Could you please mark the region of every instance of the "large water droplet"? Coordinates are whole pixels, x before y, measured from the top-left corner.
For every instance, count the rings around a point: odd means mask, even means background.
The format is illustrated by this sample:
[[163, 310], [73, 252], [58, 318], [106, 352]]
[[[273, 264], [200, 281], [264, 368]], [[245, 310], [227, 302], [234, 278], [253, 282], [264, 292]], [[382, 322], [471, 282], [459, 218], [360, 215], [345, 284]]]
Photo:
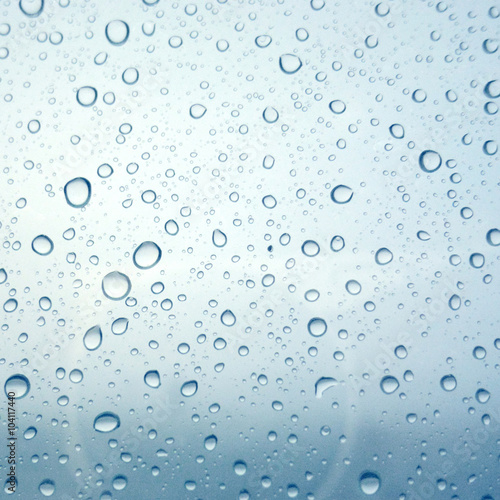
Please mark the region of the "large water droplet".
[[449, 306], [452, 310], [456, 311], [457, 310], [461, 307], [461, 298], [456, 294], [454, 294], [449, 300]]
[[195, 395], [198, 389], [198, 384], [195, 380], [191, 380], [191, 381], [186, 382], [182, 385], [181, 390], [181, 394], [186, 397], [191, 397]]
[[171, 219], [165, 223], [165, 231], [170, 235], [176, 235], [179, 231], [179, 227], [177, 223], [173, 220]]
[[362, 492], [367, 495], [373, 495], [379, 490], [381, 483], [380, 477], [374, 472], [367, 471], [362, 474], [359, 479], [359, 485]]
[[399, 383], [397, 379], [395, 377], [391, 376], [384, 376], [380, 382], [380, 386], [382, 390], [385, 394], [391, 394], [396, 391], [399, 387]]
[[260, 48], [264, 48], [268, 47], [271, 43], [272, 42], [272, 38], [268, 35], [262, 35], [257, 37], [256, 36], [255, 41], [256, 45]]
[[111, 432], [120, 427], [120, 420], [119, 416], [114, 413], [110, 412], [104, 412], [95, 417], [93, 426], [96, 431], [102, 433], [107, 433]]
[[332, 189], [331, 194], [331, 198], [335, 203], [340, 204], [345, 204], [352, 200], [353, 192], [351, 188], [345, 185], [339, 185]]
[[327, 330], [327, 325], [324, 319], [317, 317], [311, 319], [308, 323], [307, 327], [310, 334], [311, 335], [315, 337], [319, 337], [325, 334]]
[[441, 384], [442, 389], [449, 392], [454, 390], [457, 386], [457, 382], [455, 377], [453, 375], [449, 374], [442, 377], [440, 381], [440, 386]]
[[221, 316], [221, 321], [224, 325], [229, 327], [233, 326], [236, 322], [236, 318], [232, 311], [228, 309], [223, 312]]
[[496, 228], [495, 228], [488, 230], [486, 237], [487, 242], [492, 246], [499, 246], [500, 244], [500, 230]]
[[211, 435], [207, 437], [206, 436], [204, 443], [205, 449], [207, 449], [207, 451], [213, 451], [216, 447], [218, 441], [216, 436], [215, 435]]
[[54, 250], [54, 245], [52, 241], [48, 236], [44, 235], [40, 235], [33, 239], [32, 244], [32, 249], [38, 254], [44, 256], [48, 255]]
[[121, 317], [114, 320], [111, 326], [111, 330], [113, 334], [117, 335], [121, 335], [125, 333], [126, 332], [128, 328], [129, 320], [126, 318]]
[[341, 100], [334, 100], [330, 102], [329, 107], [331, 111], [335, 114], [342, 114], [346, 110], [346, 106], [344, 102]]
[[422, 170], [427, 173], [432, 173], [439, 169], [442, 163], [441, 156], [436, 152], [432, 150], [424, 150], [420, 155], [419, 160], [419, 164]]
[[477, 401], [481, 404], [486, 404], [489, 400], [491, 395], [490, 392], [485, 389], [481, 388], [476, 391], [475, 397]]
[[158, 263], [161, 258], [162, 253], [160, 247], [155, 243], [151, 241], [144, 241], [134, 252], [133, 257], [133, 261], [136, 266], [140, 269], [149, 269], [153, 267]]
[[303, 243], [303, 244], [301, 248], [303, 254], [309, 257], [313, 257], [319, 254], [320, 250], [318, 243], [313, 240], [308, 240]]
[[84, 336], [83, 341], [85, 348], [91, 351], [95, 350], [99, 348], [102, 342], [102, 332], [100, 326], [96, 325], [91, 328], [86, 332]]
[[263, 112], [263, 117], [266, 122], [270, 124], [275, 123], [279, 118], [279, 114], [277, 110], [273, 107], [269, 106], [268, 105]]
[[336, 386], [337, 384], [337, 380], [333, 378], [329, 377], [321, 377], [315, 384], [315, 395], [318, 399], [322, 397], [324, 392], [332, 387]]
[[291, 54], [284, 54], [280, 57], [279, 64], [281, 69], [284, 73], [289, 74], [293, 74], [297, 72], [302, 66], [302, 62], [298, 56]]
[[55, 484], [52, 480], [48, 479], [42, 481], [39, 486], [39, 490], [42, 495], [46, 497], [49, 497], [53, 495], [55, 491]]
[[332, 239], [330, 243], [331, 250], [335, 252], [339, 252], [340, 251], [344, 248], [345, 244], [344, 240], [341, 236], [337, 235], [332, 238]]
[[357, 295], [361, 292], [362, 288], [360, 283], [358, 281], [354, 280], [350, 280], [346, 283], [345, 287], [348, 293], [352, 295]]
[[393, 260], [393, 256], [392, 252], [388, 249], [384, 247], [377, 250], [375, 257], [375, 260], [377, 264], [381, 265], [385, 265], [389, 263]]
[[5, 395], [9, 396], [9, 392], [13, 392], [16, 399], [22, 398], [26, 396], [30, 390], [30, 383], [27, 377], [21, 374], [15, 374], [8, 378], [4, 386]]
[[82, 177], [77, 177], [66, 184], [64, 188], [64, 192], [66, 199], [67, 203], [71, 206], [75, 208], [79, 208], [83, 207], [90, 201], [91, 195], [91, 186], [90, 182], [86, 179]]
[[204, 106], [200, 104], [195, 104], [190, 107], [190, 113], [191, 117], [195, 119], [199, 119], [204, 116], [207, 110], [208, 109]]
[[105, 31], [106, 36], [109, 42], [116, 46], [120, 46], [124, 44], [127, 40], [129, 36], [129, 28], [128, 24], [123, 21], [119, 20], [114, 20], [107, 24]]
[[32, 18], [37, 17], [42, 13], [44, 6], [44, 0], [20, 0], [19, 3], [20, 10], [27, 16]]
[[144, 376], [144, 380], [145, 384], [152, 388], [156, 389], [156, 388], [160, 387], [161, 383], [159, 372], [156, 370], [149, 370]]
[[218, 229], [217, 229], [213, 231], [212, 237], [212, 241], [215, 246], [220, 248], [225, 246], [227, 242], [227, 236], [223, 232]]
[[79, 104], [85, 107], [92, 106], [96, 102], [98, 95], [97, 90], [93, 87], [89, 86], [85, 86], [80, 88], [77, 92], [77, 100]]
[[113, 271], [105, 276], [102, 281], [102, 291], [106, 297], [112, 300], [120, 300], [126, 297], [130, 293], [131, 287], [131, 283], [129, 278], [124, 274], [117, 271]]

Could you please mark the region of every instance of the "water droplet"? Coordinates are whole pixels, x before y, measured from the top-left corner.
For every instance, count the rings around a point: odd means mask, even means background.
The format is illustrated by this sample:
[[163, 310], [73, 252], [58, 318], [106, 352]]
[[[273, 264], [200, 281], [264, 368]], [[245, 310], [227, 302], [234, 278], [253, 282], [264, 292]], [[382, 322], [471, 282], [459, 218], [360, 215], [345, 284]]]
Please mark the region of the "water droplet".
[[325, 391], [337, 385], [337, 380], [333, 378], [329, 377], [321, 377], [315, 384], [315, 395], [317, 399], [322, 398], [323, 395]]
[[37, 17], [42, 13], [44, 6], [44, 0], [20, 0], [19, 3], [20, 10], [27, 16], [32, 18]]
[[198, 389], [198, 384], [195, 380], [191, 380], [191, 381], [186, 382], [182, 385], [181, 390], [181, 394], [186, 397], [191, 397], [195, 395]]
[[481, 346], [476, 346], [473, 351], [473, 355], [475, 359], [481, 360], [485, 358], [487, 353], [485, 348]]
[[279, 114], [277, 110], [273, 107], [269, 106], [268, 105], [263, 112], [263, 117], [266, 122], [270, 124], [275, 123], [279, 118]]
[[362, 492], [367, 495], [373, 495], [379, 490], [381, 483], [380, 477], [374, 472], [367, 471], [360, 475], [359, 481], [359, 485]]
[[85, 86], [80, 88], [77, 92], [77, 100], [79, 104], [85, 107], [89, 107], [93, 105], [96, 101], [98, 96], [97, 90], [93, 87], [89, 86]]
[[428, 241], [430, 238], [430, 234], [425, 231], [419, 231], [417, 234], [417, 238], [422, 241]]
[[18, 303], [16, 299], [9, 299], [4, 303], [3, 308], [5, 312], [10, 313], [14, 312], [17, 308], [18, 307]]
[[354, 280], [350, 280], [346, 283], [345, 287], [348, 293], [352, 295], [357, 295], [361, 292], [362, 288], [360, 283], [358, 281]]
[[232, 311], [228, 309], [223, 312], [221, 316], [221, 321], [224, 325], [229, 327], [233, 326], [236, 322], [236, 318]]
[[15, 374], [8, 378], [4, 386], [5, 395], [9, 396], [9, 392], [13, 392], [16, 399], [20, 399], [26, 396], [30, 390], [30, 383], [27, 377], [21, 374]]
[[314, 337], [319, 337], [325, 334], [327, 330], [327, 325], [324, 319], [317, 317], [315, 317], [310, 320], [307, 327], [310, 334]]
[[227, 235], [218, 229], [217, 229], [213, 231], [212, 237], [212, 241], [215, 246], [220, 248], [225, 246], [227, 242]]
[[487, 232], [486, 239], [488, 243], [492, 246], [499, 246], [500, 244], [500, 230], [496, 228], [493, 228]]
[[137, 69], [132, 67], [124, 70], [122, 74], [122, 80], [125, 84], [130, 85], [134, 85], [139, 79], [139, 73]]
[[64, 192], [68, 205], [75, 208], [80, 208], [85, 206], [90, 201], [91, 195], [91, 186], [90, 182], [86, 179], [82, 177], [78, 177], [73, 179], [66, 184], [64, 188]]
[[141, 243], [138, 248], [134, 252], [133, 257], [133, 261], [136, 267], [144, 270], [149, 269], [153, 267], [160, 261], [162, 253], [160, 247], [155, 243], [151, 241], [146, 241]]
[[397, 139], [400, 139], [404, 138], [405, 132], [403, 126], [399, 124], [392, 124], [389, 129], [392, 136]]
[[54, 250], [54, 245], [52, 241], [48, 236], [44, 235], [40, 235], [33, 239], [32, 244], [32, 248], [34, 252], [40, 255], [45, 256], [50, 254]]
[[441, 156], [436, 152], [432, 150], [424, 150], [420, 155], [419, 160], [419, 164], [422, 170], [427, 173], [432, 173], [439, 169], [442, 163]]
[[331, 200], [338, 204], [345, 204], [351, 201], [353, 194], [353, 190], [349, 187], [345, 185], [338, 185], [332, 189], [331, 194]]
[[392, 252], [388, 249], [384, 247], [382, 248], [378, 249], [375, 255], [375, 260], [377, 264], [381, 265], [385, 265], [389, 263], [393, 260], [393, 256]]
[[491, 80], [485, 85], [484, 92], [487, 97], [495, 99], [496, 98], [500, 97], [500, 81], [498, 80]]
[[266, 195], [262, 200], [263, 205], [267, 208], [270, 209], [275, 208], [277, 204], [277, 202], [275, 198], [271, 195]]
[[475, 268], [477, 269], [482, 268], [485, 262], [485, 258], [483, 254], [479, 253], [474, 253], [470, 255], [469, 261], [470, 265]]
[[111, 329], [112, 333], [116, 335], [120, 335], [124, 334], [127, 330], [128, 328], [129, 320], [126, 318], [121, 317], [112, 322]]
[[130, 292], [131, 288], [131, 283], [129, 278], [124, 274], [117, 271], [113, 271], [105, 276], [102, 281], [102, 291], [106, 297], [112, 300], [121, 300], [126, 297], [127, 297]]
[[168, 42], [171, 48], [177, 49], [178, 48], [183, 44], [183, 41], [181, 37], [177, 36], [172, 36], [169, 40]]
[[298, 56], [291, 54], [284, 54], [280, 57], [279, 64], [281, 69], [284, 73], [289, 74], [293, 74], [297, 72], [302, 66], [302, 62]]
[[195, 104], [190, 107], [190, 113], [191, 117], [195, 119], [199, 119], [203, 117], [208, 109], [206, 107], [200, 104]]
[[93, 426], [96, 431], [102, 433], [107, 433], [111, 432], [120, 427], [120, 420], [119, 416], [114, 413], [110, 412], [104, 412], [95, 417]]
[[270, 36], [266, 35], [262, 35], [255, 38], [255, 44], [260, 48], [264, 48], [268, 47], [271, 43], [272, 42], [272, 38]]
[[83, 379], [83, 374], [81, 370], [77, 369], [74, 369], [70, 372], [69, 377], [70, 381], [73, 383], [80, 383]]
[[25, 431], [23, 435], [26, 440], [30, 440], [34, 438], [35, 437], [37, 433], [37, 429], [34, 427], [28, 427]]
[[103, 178], [107, 178], [111, 176], [114, 172], [112, 167], [109, 164], [105, 163], [98, 167], [97, 174], [98, 172], [99, 177]]
[[440, 383], [442, 389], [449, 392], [454, 390], [457, 386], [457, 382], [455, 377], [453, 375], [449, 374], [442, 377]]
[[481, 404], [485, 404], [489, 401], [490, 397], [490, 392], [485, 389], [481, 389], [476, 390], [475, 396], [476, 400]]
[[243, 461], [236, 461], [234, 464], [233, 469], [234, 467], [234, 471], [238, 476], [242, 476], [246, 473], [247, 469], [247, 466], [245, 462]]
[[382, 390], [385, 394], [391, 394], [395, 392], [399, 387], [399, 383], [398, 381], [395, 377], [391, 376], [384, 376], [380, 382], [380, 386]]
[[345, 246], [345, 242], [343, 238], [341, 236], [337, 235], [332, 238], [332, 239], [330, 243], [330, 247], [332, 251], [337, 252], [341, 251], [344, 247]]
[[208, 451], [212, 451], [216, 448], [217, 442], [218, 441], [216, 436], [215, 435], [211, 435], [207, 437], [206, 436], [204, 443], [205, 449]]
[[89, 329], [85, 334], [83, 340], [84, 345], [87, 350], [91, 351], [95, 350], [99, 348], [102, 342], [102, 332], [100, 326], [96, 325]]
[[340, 100], [334, 100], [329, 103], [329, 107], [331, 111], [335, 114], [342, 114], [346, 110], [346, 106], [344, 102]]
[[176, 235], [179, 231], [179, 227], [177, 223], [173, 220], [171, 219], [165, 223], [165, 231], [170, 235]]
[[461, 307], [461, 299], [457, 294], [453, 294], [449, 300], [449, 306], [452, 310], [456, 311], [457, 310]]
[[144, 380], [145, 384], [152, 388], [156, 388], [160, 387], [161, 383], [159, 372], [156, 370], [149, 370], [144, 376]]
[[105, 33], [107, 38], [110, 43], [116, 46], [120, 46], [126, 43], [129, 37], [130, 30], [128, 24], [123, 21], [119, 20], [114, 20], [107, 24], [105, 29]]
[[51, 480], [47, 479], [43, 481], [42, 481], [39, 486], [39, 490], [42, 495], [46, 497], [52, 496], [54, 494], [55, 490], [55, 483]]

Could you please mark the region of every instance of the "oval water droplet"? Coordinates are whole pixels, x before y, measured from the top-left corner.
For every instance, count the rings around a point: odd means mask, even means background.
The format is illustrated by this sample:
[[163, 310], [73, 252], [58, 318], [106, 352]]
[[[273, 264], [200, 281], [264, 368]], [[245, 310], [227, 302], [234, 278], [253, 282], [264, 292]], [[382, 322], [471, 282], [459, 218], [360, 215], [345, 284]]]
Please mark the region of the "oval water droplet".
[[212, 237], [212, 241], [215, 246], [220, 248], [225, 246], [227, 242], [227, 235], [218, 229], [217, 229], [213, 231]]
[[262, 200], [263, 205], [267, 208], [270, 209], [275, 208], [277, 204], [277, 202], [275, 198], [271, 195], [266, 195]]
[[107, 433], [111, 432], [120, 427], [120, 420], [119, 416], [114, 413], [110, 412], [104, 412], [99, 414], [99, 415], [95, 417], [93, 426], [96, 431], [102, 433]]
[[52, 241], [48, 236], [44, 235], [40, 235], [33, 239], [32, 243], [32, 247], [33, 251], [40, 255], [45, 256], [50, 254], [54, 250], [54, 245]]
[[384, 376], [380, 382], [380, 386], [382, 390], [385, 394], [391, 394], [395, 392], [399, 387], [399, 382], [395, 377], [391, 376]]
[[442, 377], [440, 381], [441, 388], [446, 391], [449, 392], [453, 391], [457, 386], [457, 382], [455, 377], [453, 375], [449, 374]]
[[208, 109], [206, 107], [200, 104], [195, 104], [190, 107], [190, 113], [191, 117], [195, 119], [199, 119], [203, 117]]
[[302, 63], [301, 59], [297, 56], [292, 54], [286, 53], [288, 54], [284, 54], [280, 57], [279, 64], [282, 71], [287, 74], [293, 74], [297, 72], [302, 67]]
[[496, 228], [495, 228], [488, 230], [486, 237], [487, 242], [492, 246], [499, 246], [500, 244], [500, 230]]
[[114, 20], [107, 24], [105, 31], [106, 37], [110, 43], [116, 46], [120, 46], [124, 44], [128, 40], [130, 31], [128, 24], [121, 20]]
[[359, 486], [362, 492], [367, 495], [373, 495], [379, 490], [381, 483], [380, 477], [376, 473], [369, 471], [367, 471], [360, 475], [359, 482]]
[[145, 384], [152, 388], [156, 388], [160, 387], [161, 383], [159, 372], [156, 370], [149, 370], [144, 376], [144, 380]]
[[453, 294], [449, 300], [449, 306], [451, 309], [455, 311], [459, 309], [461, 305], [461, 299], [457, 294]]
[[173, 220], [171, 219], [165, 223], [165, 231], [170, 235], [176, 235], [179, 231], [179, 227], [177, 223]]
[[102, 332], [100, 326], [96, 325], [89, 329], [85, 334], [83, 340], [84, 345], [87, 350], [91, 351], [95, 350], [99, 348], [102, 342]]
[[216, 436], [215, 435], [211, 435], [207, 437], [206, 437], [204, 441], [204, 445], [206, 450], [208, 451], [212, 451], [216, 448], [217, 444], [218, 441]]
[[351, 201], [353, 194], [353, 190], [349, 187], [345, 185], [338, 185], [332, 189], [331, 194], [331, 200], [338, 204], [345, 204]]
[[42, 12], [44, 8], [44, 0], [20, 0], [19, 3], [20, 10], [27, 16], [33, 18], [38, 17]]
[[344, 247], [345, 246], [345, 242], [343, 238], [341, 236], [337, 235], [332, 238], [332, 239], [330, 243], [330, 247], [332, 251], [337, 252], [341, 251]]
[[131, 288], [131, 283], [129, 278], [124, 274], [117, 271], [113, 271], [105, 276], [102, 281], [102, 291], [106, 297], [112, 300], [121, 300], [126, 297], [127, 297], [130, 292]]
[[360, 283], [358, 281], [354, 280], [350, 280], [346, 283], [345, 287], [348, 293], [352, 295], [357, 295], [361, 292], [362, 288]]
[[376, 263], [380, 265], [384, 265], [388, 264], [393, 260], [393, 256], [392, 252], [388, 249], [384, 247], [376, 251], [375, 258]]
[[279, 114], [277, 110], [273, 107], [269, 106], [268, 105], [263, 112], [263, 117], [266, 122], [270, 124], [272, 124], [276, 122], [279, 118]]
[[481, 388], [476, 391], [475, 396], [476, 400], [481, 404], [486, 404], [489, 400], [491, 395], [490, 392], [485, 389]]
[[42, 495], [46, 497], [49, 497], [53, 495], [56, 489], [55, 484], [52, 480], [48, 479], [42, 481], [39, 486], [39, 490]]
[[442, 163], [442, 159], [440, 155], [436, 151], [430, 150], [424, 150], [420, 155], [419, 160], [419, 164], [422, 170], [427, 173], [431, 173], [437, 171], [440, 167]]
[[272, 38], [270, 36], [266, 35], [262, 35], [255, 38], [255, 44], [260, 48], [264, 48], [268, 47], [271, 43], [272, 42]]
[[405, 132], [403, 126], [399, 124], [392, 124], [389, 129], [392, 136], [397, 139], [400, 139], [404, 138]]
[[162, 253], [160, 247], [155, 243], [151, 241], [146, 241], [141, 243], [138, 248], [134, 252], [133, 257], [133, 261], [136, 267], [144, 270], [149, 269], [153, 267], [160, 261]]
[[346, 109], [346, 104], [341, 100], [334, 100], [329, 103], [329, 107], [331, 111], [335, 114], [343, 114]]
[[127, 331], [129, 322], [130, 321], [126, 318], [122, 317], [115, 320], [114, 320], [111, 326], [111, 330], [113, 334], [117, 335], [121, 335], [125, 333]]
[[191, 380], [191, 381], [186, 382], [182, 385], [181, 390], [181, 394], [186, 397], [191, 397], [195, 395], [198, 389], [198, 384], [195, 380]]
[[24, 397], [29, 393], [30, 389], [30, 383], [27, 377], [21, 374], [15, 374], [8, 378], [4, 386], [4, 392], [8, 397], [10, 392], [13, 392], [16, 399], [20, 399]]
[[65, 184], [64, 191], [66, 201], [71, 207], [78, 208], [84, 207], [90, 201], [91, 195], [91, 186], [90, 182], [86, 179], [82, 177], [77, 177]]
[[301, 248], [303, 254], [309, 257], [313, 257], [318, 255], [320, 251], [320, 247], [319, 247], [318, 243], [313, 240], [308, 240], [303, 243], [303, 244]]

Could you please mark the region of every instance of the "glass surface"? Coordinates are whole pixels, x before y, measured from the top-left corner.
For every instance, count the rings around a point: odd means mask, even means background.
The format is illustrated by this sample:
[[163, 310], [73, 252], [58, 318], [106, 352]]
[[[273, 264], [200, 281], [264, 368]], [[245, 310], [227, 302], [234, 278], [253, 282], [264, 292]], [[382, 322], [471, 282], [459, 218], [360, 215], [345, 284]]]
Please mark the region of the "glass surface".
[[1, 343], [2, 495], [22, 499], [190, 499], [422, 500], [427, 499], [500, 500], [500, 355], [498, 266], [500, 255], [498, 119], [500, 88], [499, 37], [500, 6], [492, 1], [463, 2], [298, 0], [182, 2], [166, 1], [3, 0], [0, 9], [0, 123], [1, 127], [0, 270]]

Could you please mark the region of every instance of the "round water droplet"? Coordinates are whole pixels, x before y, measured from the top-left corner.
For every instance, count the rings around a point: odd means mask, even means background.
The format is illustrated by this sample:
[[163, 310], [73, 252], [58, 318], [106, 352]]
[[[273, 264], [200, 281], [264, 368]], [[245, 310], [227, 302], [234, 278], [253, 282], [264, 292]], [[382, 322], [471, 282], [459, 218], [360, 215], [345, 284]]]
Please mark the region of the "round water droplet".
[[32, 18], [37, 17], [42, 13], [44, 6], [44, 0], [20, 0], [19, 3], [20, 10], [27, 16]]
[[284, 54], [280, 57], [279, 64], [281, 69], [284, 73], [289, 74], [293, 74], [297, 72], [302, 66], [302, 62], [298, 56], [291, 54]]
[[181, 390], [181, 394], [186, 397], [191, 397], [195, 395], [198, 389], [198, 385], [196, 381], [195, 380], [191, 380], [191, 381], [186, 382], [182, 385]]
[[87, 350], [91, 351], [95, 350], [99, 348], [102, 342], [102, 332], [100, 326], [96, 325], [89, 329], [85, 334], [83, 340], [84, 345]]
[[267, 208], [270, 209], [275, 208], [277, 204], [277, 202], [275, 198], [271, 195], [266, 195], [262, 200], [263, 205]]
[[177, 223], [173, 220], [171, 219], [165, 223], [165, 231], [170, 235], [176, 235], [179, 231], [179, 227]]
[[132, 67], [123, 71], [122, 76], [122, 80], [125, 84], [129, 85], [133, 85], [138, 82], [139, 77], [139, 73], [137, 69]]
[[393, 260], [393, 256], [392, 252], [388, 249], [384, 247], [382, 248], [378, 249], [375, 255], [375, 260], [377, 264], [381, 265], [385, 265], [389, 263]]
[[332, 238], [332, 239], [330, 243], [331, 250], [335, 252], [339, 252], [340, 251], [344, 248], [345, 244], [344, 240], [341, 236], [337, 235]]
[[107, 24], [105, 31], [106, 37], [110, 43], [114, 45], [119, 46], [123, 45], [128, 39], [130, 33], [128, 24], [123, 21], [119, 20], [114, 20]]
[[420, 155], [419, 160], [419, 164], [422, 170], [427, 173], [432, 173], [439, 169], [442, 163], [441, 156], [436, 152], [432, 150], [424, 150]]
[[272, 38], [270, 36], [266, 35], [262, 35], [255, 38], [255, 44], [260, 48], [264, 48], [268, 47], [271, 43], [272, 42]]
[[104, 412], [95, 417], [93, 426], [96, 431], [102, 433], [107, 433], [111, 432], [120, 427], [120, 418], [115, 413], [109, 412]]
[[476, 400], [481, 404], [486, 404], [489, 400], [491, 395], [490, 392], [485, 389], [481, 388], [476, 391], [475, 396]]
[[152, 268], [160, 261], [162, 253], [160, 247], [155, 243], [151, 241], [147, 241], [142, 243], [134, 252], [133, 257], [133, 261], [136, 267], [143, 270]]
[[392, 136], [397, 139], [400, 139], [404, 138], [405, 132], [403, 126], [399, 124], [392, 124], [389, 129]]
[[476, 346], [473, 351], [473, 355], [475, 359], [481, 360], [485, 358], [487, 353], [485, 348], [481, 346]]
[[9, 396], [9, 392], [13, 392], [16, 399], [20, 399], [24, 397], [29, 393], [30, 389], [30, 383], [27, 377], [21, 374], [15, 374], [8, 378], [4, 386], [5, 395]]
[[217, 442], [218, 441], [216, 436], [215, 435], [211, 435], [207, 437], [206, 436], [204, 443], [205, 449], [208, 451], [212, 451], [216, 448]]
[[40, 255], [45, 256], [50, 254], [54, 250], [54, 245], [52, 241], [48, 236], [44, 235], [40, 235], [33, 239], [32, 243], [32, 247], [33, 251]]
[[491, 80], [485, 85], [484, 92], [487, 97], [495, 99], [496, 98], [500, 97], [500, 81], [498, 80]]
[[233, 326], [236, 322], [236, 318], [232, 311], [228, 309], [223, 312], [221, 316], [221, 321], [224, 325], [229, 327]]
[[169, 40], [168, 42], [170, 46], [171, 47], [175, 49], [179, 48], [183, 43], [183, 39], [181, 37], [177, 36], [172, 36]]
[[499, 246], [500, 244], [500, 230], [496, 228], [495, 228], [488, 230], [486, 237], [487, 242], [492, 246]]
[[374, 35], [369, 35], [365, 40], [365, 45], [367, 48], [372, 49], [378, 46], [378, 38]]
[[4, 303], [3, 308], [5, 312], [10, 313], [14, 312], [17, 308], [18, 307], [18, 303], [16, 299], [9, 299]]
[[204, 106], [200, 104], [195, 104], [190, 107], [190, 113], [191, 117], [195, 119], [199, 119], [204, 116], [207, 110], [208, 109]]
[[380, 386], [382, 390], [385, 394], [391, 394], [395, 392], [399, 387], [399, 382], [395, 377], [391, 376], [384, 376], [380, 382]]
[[479, 268], [483, 267], [483, 266], [485, 262], [485, 258], [483, 254], [479, 253], [474, 253], [470, 255], [469, 261], [470, 265], [475, 268], [479, 269]]
[[106, 297], [112, 300], [121, 300], [126, 297], [127, 297], [130, 292], [131, 288], [131, 283], [129, 278], [124, 274], [117, 271], [113, 271], [105, 276], [102, 281], [102, 291]]
[[236, 461], [234, 464], [233, 469], [234, 467], [234, 471], [238, 476], [242, 476], [246, 473], [247, 469], [247, 466], [245, 462], [243, 461]]
[[345, 204], [351, 201], [353, 194], [353, 190], [349, 187], [345, 185], [338, 185], [332, 189], [331, 194], [331, 200], [338, 204]]
[[159, 372], [156, 370], [149, 370], [144, 376], [144, 381], [146, 385], [152, 388], [156, 388], [160, 387], [161, 383]]
[[64, 192], [68, 205], [75, 208], [80, 208], [85, 206], [90, 201], [91, 195], [91, 186], [90, 182], [86, 179], [82, 177], [78, 177], [73, 179], [66, 184], [64, 188]]
[[449, 374], [442, 377], [440, 383], [442, 389], [449, 392], [453, 391], [457, 386], [457, 382], [455, 377], [453, 375]]
[[331, 111], [335, 114], [342, 114], [346, 110], [346, 106], [344, 102], [340, 100], [334, 100], [330, 102], [329, 107]]
[[367, 495], [373, 495], [379, 490], [381, 483], [380, 477], [374, 472], [366, 471], [360, 475], [359, 482], [359, 486], [362, 492]]
[[266, 107], [263, 113], [263, 117], [266, 122], [270, 124], [275, 123], [279, 118], [279, 114], [277, 110], [273, 107], [269, 106], [267, 107]]
[[83, 379], [83, 374], [81, 370], [77, 369], [74, 369], [70, 372], [69, 377], [70, 381], [73, 383], [80, 383]]
[[97, 90], [93, 87], [89, 86], [85, 86], [80, 88], [77, 92], [77, 100], [79, 104], [85, 107], [92, 106], [96, 102], [98, 95]]
[[303, 254], [309, 257], [313, 257], [319, 254], [320, 250], [320, 248], [318, 244], [313, 240], [308, 240], [303, 243], [303, 244], [301, 248]]
[[215, 246], [220, 248], [225, 246], [227, 242], [227, 236], [223, 232], [218, 229], [217, 229], [213, 231], [212, 237], [212, 241]]
[[114, 172], [112, 167], [109, 164], [105, 163], [98, 167], [97, 174], [98, 172], [99, 177], [103, 178], [107, 178], [111, 176]]
[[42, 495], [46, 497], [49, 497], [53, 495], [55, 491], [55, 484], [52, 480], [48, 479], [42, 481], [39, 486], [39, 490]]
[[430, 234], [425, 231], [419, 231], [417, 234], [417, 238], [422, 241], [428, 241], [430, 238]]
[[309, 321], [307, 326], [309, 334], [313, 336], [314, 337], [319, 337], [325, 334], [327, 330], [327, 324], [325, 320], [321, 318], [317, 317], [313, 318]]
[[357, 295], [361, 292], [362, 288], [360, 283], [358, 281], [354, 280], [350, 280], [346, 283], [345, 287], [348, 293], [352, 295]]

